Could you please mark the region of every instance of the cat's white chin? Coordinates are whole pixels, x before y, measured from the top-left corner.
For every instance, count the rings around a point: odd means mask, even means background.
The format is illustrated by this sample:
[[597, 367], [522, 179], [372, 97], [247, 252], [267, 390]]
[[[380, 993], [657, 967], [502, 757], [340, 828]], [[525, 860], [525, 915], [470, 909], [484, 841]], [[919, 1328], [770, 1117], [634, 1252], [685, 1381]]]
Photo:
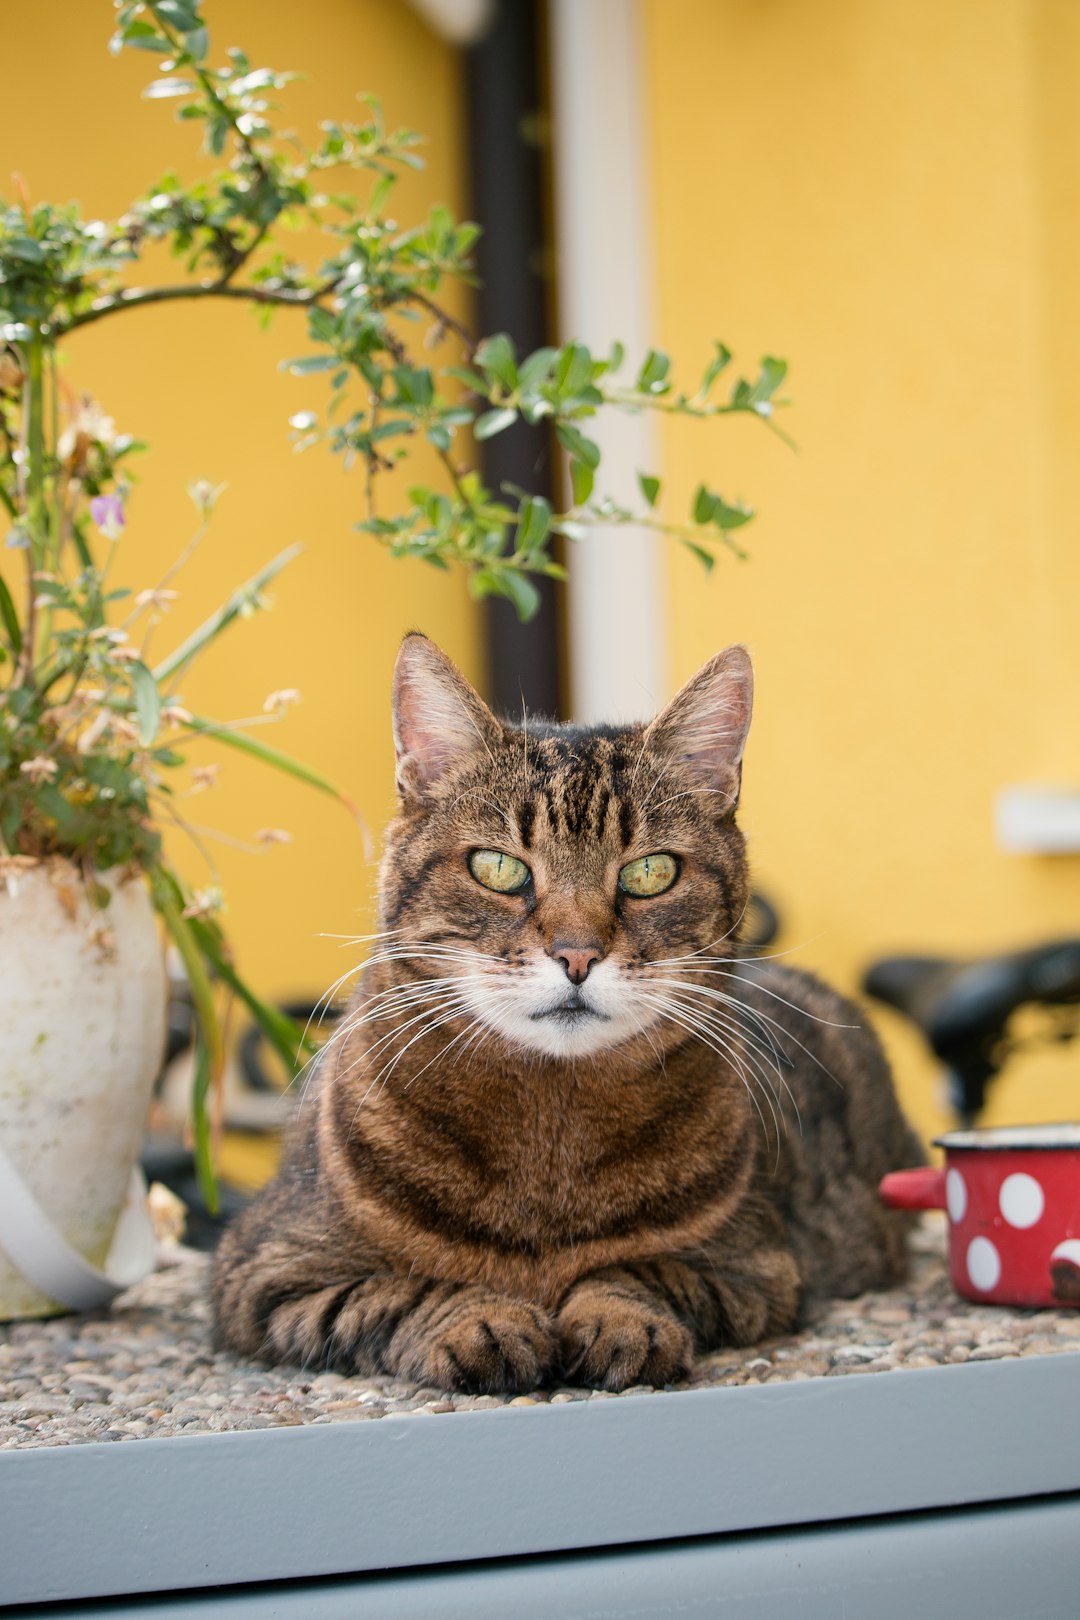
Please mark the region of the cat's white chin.
[[642, 1032], [653, 1020], [641, 1006], [634, 1008], [631, 988], [614, 962], [606, 961], [595, 966], [582, 987], [571, 986], [563, 971], [545, 959], [523, 977], [501, 981], [497, 976], [471, 975], [465, 993], [472, 1016], [515, 1046], [552, 1058], [566, 1060], [584, 1058], [618, 1044]]

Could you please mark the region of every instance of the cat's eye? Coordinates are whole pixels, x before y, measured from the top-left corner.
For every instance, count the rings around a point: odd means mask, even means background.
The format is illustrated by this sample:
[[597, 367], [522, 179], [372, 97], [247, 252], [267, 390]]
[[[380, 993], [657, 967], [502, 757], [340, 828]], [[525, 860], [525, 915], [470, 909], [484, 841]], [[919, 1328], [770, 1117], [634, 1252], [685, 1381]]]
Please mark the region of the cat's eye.
[[676, 858], [668, 853], [657, 853], [632, 860], [619, 871], [619, 887], [626, 893], [636, 897], [651, 897], [663, 893], [673, 885], [678, 875], [679, 868]]
[[518, 858], [502, 852], [487, 850], [475, 850], [470, 854], [468, 862], [470, 873], [482, 885], [499, 893], [516, 893], [524, 887], [531, 875], [529, 867]]

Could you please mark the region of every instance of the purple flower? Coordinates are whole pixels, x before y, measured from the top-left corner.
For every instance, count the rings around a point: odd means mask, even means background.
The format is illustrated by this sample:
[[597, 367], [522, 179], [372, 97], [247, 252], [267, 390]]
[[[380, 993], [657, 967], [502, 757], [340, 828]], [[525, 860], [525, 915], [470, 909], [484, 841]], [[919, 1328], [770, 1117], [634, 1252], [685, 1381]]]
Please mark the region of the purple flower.
[[115, 541], [120, 537], [125, 525], [124, 508], [122, 498], [117, 494], [108, 494], [95, 497], [90, 501], [90, 511], [93, 522], [108, 539]]
[[5, 545], [10, 549], [30, 549], [31, 542], [28, 533], [17, 525], [10, 530]]

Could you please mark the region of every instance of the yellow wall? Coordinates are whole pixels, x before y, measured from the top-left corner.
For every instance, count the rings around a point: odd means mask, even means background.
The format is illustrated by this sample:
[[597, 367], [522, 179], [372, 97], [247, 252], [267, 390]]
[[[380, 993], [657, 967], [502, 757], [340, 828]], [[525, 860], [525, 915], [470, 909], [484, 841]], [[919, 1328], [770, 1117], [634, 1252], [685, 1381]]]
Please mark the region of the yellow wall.
[[[681, 500], [704, 468], [725, 492], [752, 499], [763, 515], [746, 534], [752, 561], [723, 563], [707, 587], [689, 556], [671, 561], [674, 681], [727, 641], [745, 638], [757, 659], [759, 703], [748, 758], [745, 816], [760, 879], [783, 907], [792, 962], [819, 968], [850, 989], [870, 957], [898, 949], [979, 954], [1080, 930], [1080, 860], [1007, 856], [995, 848], [990, 815], [994, 791], [1010, 781], [1080, 782], [1079, 537], [1080, 370], [1080, 11], [1061, 0], [644, 0], [660, 338], [689, 369], [720, 336], [751, 364], [762, 351], [790, 358], [794, 455], [751, 423], [670, 428], [666, 466]], [[1080, 1115], [1080, 1049], [1061, 1048], [1015, 1061], [992, 1102], [990, 1121]], [[909, 1108], [925, 1132], [945, 1124], [929, 1062], [901, 1019], [884, 1012], [876, 1020], [892, 1051]]]
[[[305, 701], [283, 724], [256, 733], [331, 776], [357, 800], [377, 842], [394, 798], [388, 691], [396, 644], [410, 626], [427, 629], [475, 676], [479, 652], [477, 620], [459, 582], [415, 564], [394, 562], [350, 528], [362, 515], [362, 478], [319, 449], [297, 458], [289, 445], [288, 415], [322, 403], [323, 384], [282, 376], [276, 363], [306, 348], [303, 318], [284, 311], [264, 333], [247, 306], [203, 303], [134, 312], [88, 329], [67, 344], [66, 377], [75, 388], [91, 390], [123, 429], [150, 441], [122, 544], [123, 579], [139, 588], [156, 582], [193, 528], [187, 481], [201, 477], [229, 485], [204, 547], [179, 581], [184, 594], [156, 637], [161, 650], [186, 633], [265, 560], [298, 538], [308, 549], [274, 586], [275, 611], [232, 631], [183, 687], [190, 708], [226, 718], [257, 713], [270, 690], [297, 686]], [[155, 75], [156, 59], [143, 53], [106, 54], [113, 13], [108, 0], [64, 0], [57, 6], [8, 6], [4, 26], [4, 111], [0, 126], [0, 194], [9, 195], [8, 175], [18, 170], [36, 199], [78, 199], [87, 217], [114, 217], [169, 169], [199, 173], [198, 136], [174, 120], [175, 103], [143, 102], [140, 89]], [[245, 972], [264, 993], [320, 991], [356, 957], [320, 934], [368, 931], [374, 872], [353, 824], [340, 807], [277, 775], [203, 741], [190, 750], [191, 761], [222, 760], [221, 785], [184, 806], [193, 821], [245, 841], [265, 825], [289, 829], [296, 843], [256, 855], [209, 841], [229, 898], [228, 926]], [[207, 0], [215, 52], [241, 44], [256, 64], [295, 69], [308, 76], [283, 95], [288, 123], [313, 134], [320, 117], [358, 118], [357, 91], [377, 92], [391, 124], [411, 125], [429, 136], [426, 173], [402, 181], [394, 208], [403, 221], [421, 217], [434, 199], [463, 209], [462, 88], [458, 58], [399, 0], [308, 0], [303, 7], [263, 0]], [[184, 842], [174, 839], [174, 852], [194, 881], [205, 883], [205, 867]], [[404, 476], [387, 486], [387, 500], [404, 500]]]

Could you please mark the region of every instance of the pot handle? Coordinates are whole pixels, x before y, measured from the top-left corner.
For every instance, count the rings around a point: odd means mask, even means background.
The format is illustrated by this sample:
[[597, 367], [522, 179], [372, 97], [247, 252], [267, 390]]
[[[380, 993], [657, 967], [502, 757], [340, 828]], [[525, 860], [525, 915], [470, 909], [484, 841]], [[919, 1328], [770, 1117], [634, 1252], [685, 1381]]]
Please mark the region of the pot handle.
[[887, 1207], [897, 1209], [918, 1210], [946, 1208], [946, 1188], [945, 1171], [940, 1168], [920, 1167], [887, 1174], [879, 1184], [879, 1197]]

